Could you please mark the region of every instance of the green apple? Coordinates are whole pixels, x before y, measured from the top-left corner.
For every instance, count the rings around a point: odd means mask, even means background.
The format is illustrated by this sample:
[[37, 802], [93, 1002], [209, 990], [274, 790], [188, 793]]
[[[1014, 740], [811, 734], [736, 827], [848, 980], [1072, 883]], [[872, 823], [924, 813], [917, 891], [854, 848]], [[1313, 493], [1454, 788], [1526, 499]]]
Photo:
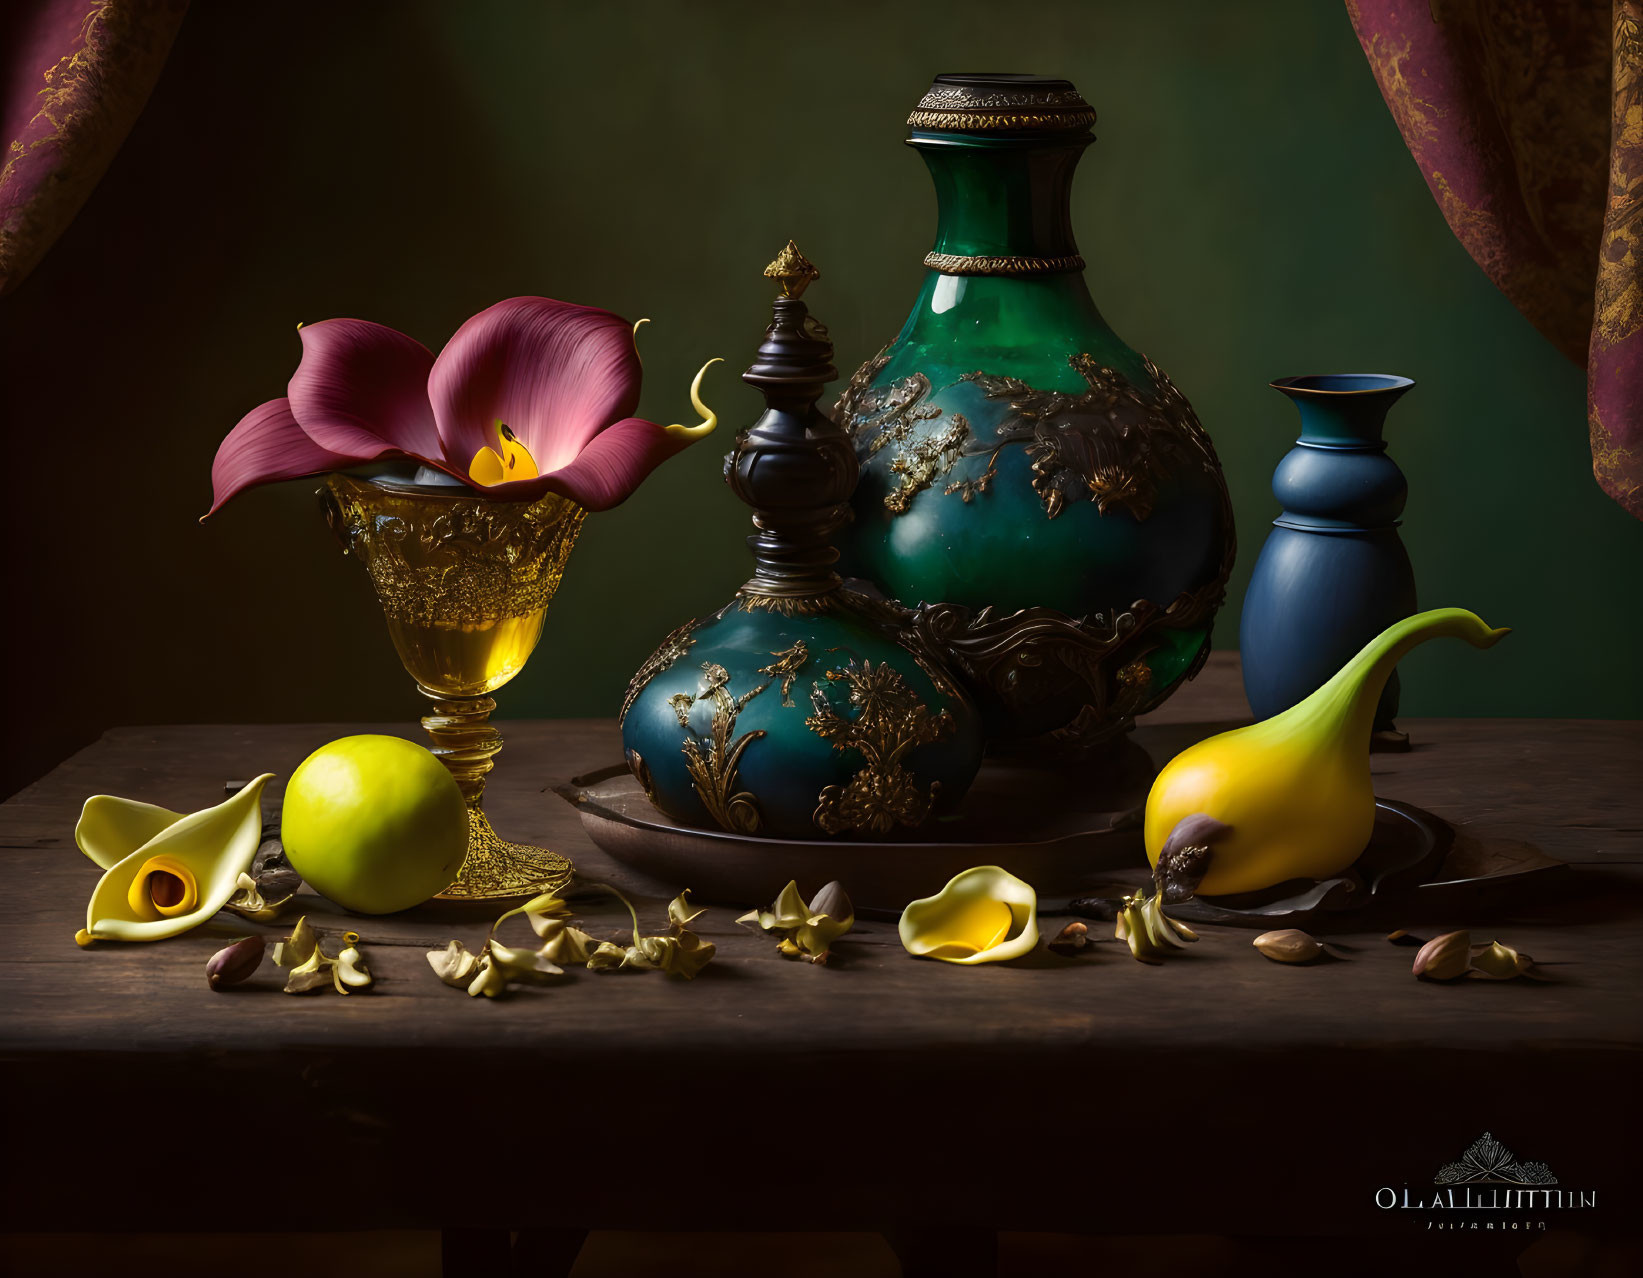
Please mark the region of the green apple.
[[368, 914], [386, 914], [416, 906], [450, 885], [466, 854], [469, 824], [465, 801], [453, 776], [427, 749], [399, 738], [383, 735], [356, 735], [335, 740], [311, 754], [293, 773], [285, 791], [281, 835], [291, 865], [312, 888], [347, 910]]

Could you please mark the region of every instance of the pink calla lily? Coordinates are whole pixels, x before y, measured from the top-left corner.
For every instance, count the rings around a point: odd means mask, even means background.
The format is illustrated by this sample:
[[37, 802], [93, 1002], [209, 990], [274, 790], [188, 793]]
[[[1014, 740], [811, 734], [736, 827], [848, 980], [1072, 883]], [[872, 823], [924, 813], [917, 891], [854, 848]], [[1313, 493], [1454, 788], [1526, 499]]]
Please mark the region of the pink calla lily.
[[268, 401], [249, 412], [223, 440], [212, 466], [213, 513], [239, 492], [256, 485], [358, 466], [384, 458], [408, 458], [438, 469], [497, 501], [533, 501], [555, 492], [592, 511], [608, 509], [625, 500], [657, 465], [713, 429], [717, 419], [698, 397], [705, 364], [690, 388], [700, 424], [661, 426], [635, 416], [642, 371], [629, 324], [610, 312], [544, 298], [520, 297], [497, 303], [464, 322], [437, 357], [411, 337], [372, 322], [341, 318], [300, 327], [303, 355], [284, 398]]

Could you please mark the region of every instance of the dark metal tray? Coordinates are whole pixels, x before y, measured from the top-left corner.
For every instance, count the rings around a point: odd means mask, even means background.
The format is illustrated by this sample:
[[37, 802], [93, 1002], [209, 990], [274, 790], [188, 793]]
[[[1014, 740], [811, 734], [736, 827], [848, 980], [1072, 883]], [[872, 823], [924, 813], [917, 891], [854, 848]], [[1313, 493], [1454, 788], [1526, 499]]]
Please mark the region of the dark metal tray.
[[[1007, 759], [989, 759], [967, 797], [964, 814], [906, 838], [890, 840], [776, 840], [679, 825], [652, 806], [623, 764], [600, 769], [554, 788], [577, 807], [589, 837], [613, 858], [672, 892], [687, 886], [702, 900], [747, 906], [768, 903], [790, 879], [810, 893], [832, 878], [843, 882], [863, 916], [895, 916], [910, 899], [931, 894], [962, 869], [996, 863], [1035, 886], [1043, 909], [1105, 917], [1114, 898], [1149, 881], [1139, 818], [1152, 777], [1150, 761], [1137, 749], [1093, 770], [1051, 771]], [[1188, 921], [1259, 927], [1300, 926], [1406, 897], [1417, 888], [1450, 888], [1562, 866], [1527, 845], [1513, 845], [1508, 854], [1471, 842], [1457, 861], [1449, 858], [1455, 835], [1447, 823], [1420, 808], [1393, 800], [1379, 800], [1375, 832], [1361, 859], [1344, 874], [1321, 882], [1294, 881], [1259, 894], [1190, 901], [1169, 911]]]

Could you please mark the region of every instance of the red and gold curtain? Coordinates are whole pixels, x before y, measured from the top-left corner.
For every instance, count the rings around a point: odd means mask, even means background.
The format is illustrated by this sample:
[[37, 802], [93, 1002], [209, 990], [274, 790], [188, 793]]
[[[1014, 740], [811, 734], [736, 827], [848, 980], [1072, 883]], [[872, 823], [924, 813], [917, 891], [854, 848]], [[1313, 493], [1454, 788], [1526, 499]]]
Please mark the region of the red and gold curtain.
[[1643, 178], [1643, 0], [1347, 0], [1348, 12], [1387, 105], [1453, 232], [1505, 295], [1560, 350], [1587, 369], [1589, 429], [1594, 472], [1603, 489], [1633, 515], [1643, 519], [1643, 275], [1639, 191]]
[[7, 147], [0, 165], [0, 295], [17, 286], [71, 221], [108, 166], [149, 97], [187, 9], [187, 0], [11, 0], [0, 20], [0, 53], [5, 73], [0, 109], [0, 145]]

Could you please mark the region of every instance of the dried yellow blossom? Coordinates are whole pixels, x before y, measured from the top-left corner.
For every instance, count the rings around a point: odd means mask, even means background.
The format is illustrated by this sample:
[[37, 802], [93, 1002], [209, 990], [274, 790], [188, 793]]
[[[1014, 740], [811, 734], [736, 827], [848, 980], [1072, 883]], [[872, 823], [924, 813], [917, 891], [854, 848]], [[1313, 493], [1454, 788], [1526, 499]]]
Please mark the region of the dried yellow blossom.
[[692, 980], [716, 954], [716, 945], [702, 940], [684, 926], [681, 920], [690, 921], [704, 912], [688, 902], [688, 889], [673, 900], [668, 908], [673, 935], [642, 937], [636, 910], [623, 894], [606, 886], [627, 907], [632, 923], [632, 945], [625, 946], [612, 942], [600, 943], [589, 956], [586, 965], [593, 970], [658, 970]]
[[1163, 891], [1148, 896], [1139, 890], [1124, 899], [1117, 917], [1114, 938], [1127, 942], [1133, 957], [1142, 962], [1155, 963], [1197, 941], [1197, 934], [1185, 925], [1165, 914], [1162, 908]]
[[249, 874], [241, 872], [236, 883], [235, 894], [225, 903], [224, 908], [253, 921], [266, 922], [274, 920], [295, 897], [294, 891], [271, 901], [263, 893], [256, 880]]
[[[691, 978], [713, 957], [714, 945], [702, 941], [682, 926], [703, 912], [689, 903], [687, 891], [668, 905], [676, 936], [641, 937], [635, 909], [618, 891], [606, 888], [627, 906], [633, 922], [633, 943], [627, 946], [599, 940], [570, 924], [573, 908], [550, 892], [502, 914], [492, 926], [482, 952], [473, 954], [460, 942], [453, 940], [443, 949], [426, 952], [430, 966], [445, 984], [466, 988], [470, 996], [498, 997], [513, 982], [541, 982], [564, 973], [563, 965], [580, 964], [594, 970], [658, 970]], [[496, 931], [508, 918], [524, 915], [540, 942], [535, 948], [506, 946], [496, 939]]]
[[299, 919], [290, 936], [275, 945], [272, 956], [276, 965], [290, 969], [284, 991], [293, 994], [307, 992], [330, 984], [338, 993], [346, 995], [356, 990], [371, 987], [372, 979], [358, 946], [360, 938], [356, 932], [347, 932], [342, 935], [343, 950], [334, 958], [325, 954], [314, 931], [304, 916]]
[[854, 923], [853, 905], [841, 885], [835, 880], [822, 888], [807, 907], [795, 881], [790, 881], [768, 909], [751, 911], [736, 920], [741, 925], [753, 925], [778, 937], [778, 953], [786, 957], [800, 958], [823, 965], [829, 956], [831, 944], [851, 930]]
[[690, 889], [685, 889], [669, 903], [667, 910], [669, 922], [673, 928], [683, 930], [698, 917], [705, 913], [705, 907], [696, 906], [689, 899]]
[[533, 926], [542, 940], [541, 952], [555, 963], [579, 965], [585, 964], [599, 943], [593, 936], [558, 919], [543, 920], [539, 927], [533, 918]]

